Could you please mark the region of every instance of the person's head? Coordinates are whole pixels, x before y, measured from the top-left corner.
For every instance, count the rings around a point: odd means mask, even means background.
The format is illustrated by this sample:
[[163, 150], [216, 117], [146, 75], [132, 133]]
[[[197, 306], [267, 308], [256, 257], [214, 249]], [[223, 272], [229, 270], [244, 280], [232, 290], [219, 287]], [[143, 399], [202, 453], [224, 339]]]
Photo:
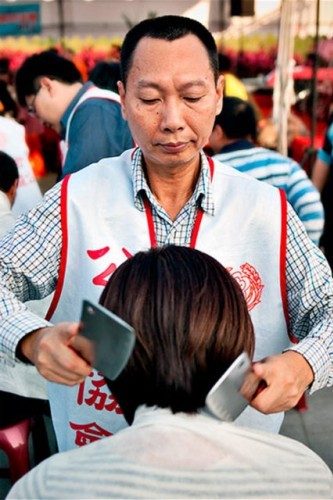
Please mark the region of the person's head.
[[13, 158], [4, 152], [0, 151], [0, 191], [4, 192], [8, 198], [12, 207], [15, 200], [17, 190], [19, 175], [17, 164]]
[[118, 87], [117, 83], [121, 80], [120, 69], [120, 62], [98, 62], [94, 67], [89, 74], [89, 80], [93, 82], [96, 86], [103, 89], [107, 89], [112, 91], [118, 93]]
[[236, 97], [224, 97], [222, 110], [220, 114], [216, 116], [213, 130], [209, 140], [210, 145], [215, 153], [219, 152], [222, 147], [227, 144], [242, 139], [246, 139], [255, 142], [257, 135], [257, 122], [255, 110], [250, 103]]
[[39, 54], [35, 54], [27, 58], [18, 70], [15, 79], [17, 97], [21, 106], [28, 107], [31, 112], [35, 112], [39, 118], [55, 127], [58, 127], [61, 117], [73, 98], [74, 98], [82, 84], [80, 72], [72, 62], [52, 51], [46, 51]]
[[197, 250], [184, 247], [168, 246], [139, 253], [122, 264], [112, 275], [100, 298], [100, 303], [133, 326], [136, 332], [136, 343], [128, 364], [116, 381], [106, 381], [122, 408], [127, 420], [131, 422], [136, 408], [140, 405], [167, 407], [174, 412], [194, 412], [204, 406], [205, 398], [209, 390], [241, 352], [246, 351], [252, 358], [254, 347], [254, 336], [252, 324], [241, 289], [225, 268], [213, 258]]
[[123, 114], [128, 121], [134, 139], [143, 151], [146, 166], [157, 166], [162, 165], [166, 168], [199, 165], [199, 151], [207, 142], [214, 123], [215, 115], [220, 112], [223, 92], [223, 78], [218, 76], [218, 68], [217, 51], [214, 39], [208, 30], [198, 22], [188, 18], [179, 16], [164, 16], [142, 21], [127, 33], [121, 49], [121, 67], [122, 81], [119, 85]]

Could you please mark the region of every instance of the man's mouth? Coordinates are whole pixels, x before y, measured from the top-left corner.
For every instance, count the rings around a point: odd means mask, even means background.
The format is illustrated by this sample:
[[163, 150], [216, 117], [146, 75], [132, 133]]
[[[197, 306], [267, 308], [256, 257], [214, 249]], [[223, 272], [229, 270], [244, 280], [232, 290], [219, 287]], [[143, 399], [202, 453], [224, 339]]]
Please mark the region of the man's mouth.
[[185, 150], [188, 144], [188, 142], [171, 142], [167, 143], [161, 143], [160, 146], [165, 152], [170, 153], [177, 153], [181, 152]]

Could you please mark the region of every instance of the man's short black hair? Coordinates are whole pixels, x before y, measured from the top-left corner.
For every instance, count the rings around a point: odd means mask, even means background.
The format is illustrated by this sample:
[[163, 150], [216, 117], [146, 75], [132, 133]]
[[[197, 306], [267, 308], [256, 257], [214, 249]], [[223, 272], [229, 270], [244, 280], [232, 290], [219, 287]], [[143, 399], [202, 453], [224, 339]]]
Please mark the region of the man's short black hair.
[[17, 165], [14, 159], [10, 156], [4, 152], [0, 151], [0, 190], [7, 193], [13, 185], [15, 181], [19, 178], [19, 174]]
[[39, 54], [35, 54], [27, 58], [17, 72], [15, 80], [17, 97], [19, 102], [22, 106], [26, 106], [25, 96], [34, 95], [38, 90], [38, 79], [44, 76], [69, 84], [83, 81], [81, 75], [74, 63], [52, 51], [46, 51]]
[[132, 64], [133, 55], [140, 40], [145, 37], [170, 41], [182, 38], [188, 35], [194, 35], [200, 40], [206, 49], [214, 76], [216, 83], [218, 76], [218, 59], [215, 41], [211, 33], [200, 23], [190, 18], [179, 16], [168, 15], [151, 19], [147, 19], [134, 26], [127, 34], [124, 40], [121, 51], [121, 73], [124, 86], [126, 86], [127, 77]]
[[219, 124], [228, 139], [241, 139], [250, 136], [255, 142], [257, 134], [257, 123], [255, 111], [252, 105], [248, 102], [236, 97], [223, 97], [223, 107], [221, 113], [215, 117], [215, 125]]

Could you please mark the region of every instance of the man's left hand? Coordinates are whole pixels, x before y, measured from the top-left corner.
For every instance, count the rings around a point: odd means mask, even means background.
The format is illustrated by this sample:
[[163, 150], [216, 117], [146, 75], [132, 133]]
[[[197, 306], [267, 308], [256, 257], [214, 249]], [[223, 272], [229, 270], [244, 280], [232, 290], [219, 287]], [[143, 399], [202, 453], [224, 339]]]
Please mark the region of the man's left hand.
[[294, 351], [288, 351], [279, 355], [273, 355], [253, 364], [252, 372], [267, 385], [251, 400], [250, 405], [259, 411], [266, 414], [275, 413], [288, 410], [296, 406], [304, 392], [314, 379], [313, 371], [304, 357], [300, 354]]

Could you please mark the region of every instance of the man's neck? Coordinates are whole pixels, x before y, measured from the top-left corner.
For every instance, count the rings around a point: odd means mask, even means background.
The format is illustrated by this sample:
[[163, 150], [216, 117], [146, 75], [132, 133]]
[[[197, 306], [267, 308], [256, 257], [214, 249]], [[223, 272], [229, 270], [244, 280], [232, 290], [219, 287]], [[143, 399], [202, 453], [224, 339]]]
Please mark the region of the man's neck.
[[179, 213], [187, 202], [191, 197], [194, 191], [200, 172], [200, 159], [197, 167], [193, 168], [193, 166], [180, 166], [174, 169], [167, 170], [163, 169], [156, 170], [152, 168], [146, 167], [145, 170], [147, 178], [151, 191], [172, 220], [174, 221]]

